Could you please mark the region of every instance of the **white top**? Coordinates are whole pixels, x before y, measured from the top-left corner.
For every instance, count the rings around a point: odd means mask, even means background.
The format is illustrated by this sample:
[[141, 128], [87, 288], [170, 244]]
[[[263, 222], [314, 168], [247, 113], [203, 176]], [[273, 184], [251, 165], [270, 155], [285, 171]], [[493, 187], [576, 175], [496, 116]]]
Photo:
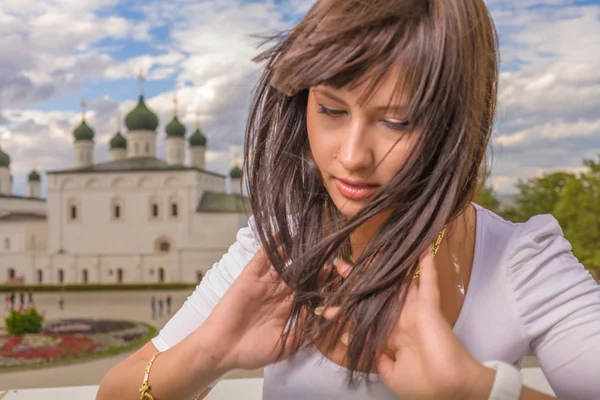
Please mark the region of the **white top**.
[[[533, 355], [537, 357], [544, 373], [557, 396], [564, 398], [587, 400], [600, 398], [600, 287], [572, 254], [570, 243], [564, 238], [558, 222], [550, 215], [537, 216], [522, 224], [510, 223], [477, 205], [476, 245], [471, 277], [464, 303], [454, 329], [455, 334], [478, 361], [502, 360], [519, 367], [524, 356]], [[325, 358], [316, 348], [311, 347], [282, 362], [266, 367], [263, 392], [263, 399], [326, 399], [331, 400], [396, 399], [375, 374], [369, 374], [374, 383], [349, 390], [345, 384], [346, 370]], [[219, 300], [260, 246], [253, 229], [254, 221], [251, 217], [248, 226], [237, 233], [237, 240], [219, 262], [215, 264], [185, 303], [152, 341], [159, 351], [163, 351], [173, 346], [201, 325]]]

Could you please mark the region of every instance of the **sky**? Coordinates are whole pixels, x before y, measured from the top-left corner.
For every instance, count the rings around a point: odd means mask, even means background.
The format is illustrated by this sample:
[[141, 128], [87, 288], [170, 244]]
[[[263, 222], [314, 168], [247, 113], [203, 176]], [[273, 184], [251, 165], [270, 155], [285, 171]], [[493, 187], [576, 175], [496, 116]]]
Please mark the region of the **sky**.
[[[268, 35], [288, 29], [306, 13], [312, 4], [311, 0], [0, 0], [0, 147], [11, 156], [15, 194], [27, 195], [27, 173], [34, 167], [41, 172], [73, 167], [75, 162], [72, 131], [81, 121], [81, 101], [85, 98], [88, 121], [95, 131], [95, 162], [109, 161], [108, 142], [125, 116], [137, 102], [140, 70], [145, 74], [144, 91], [149, 106], [159, 115], [158, 156], [164, 158], [164, 127], [173, 117], [173, 95], [177, 92], [179, 116], [192, 134], [197, 116], [202, 130], [208, 138], [207, 169], [225, 174], [231, 168], [235, 154], [241, 154], [250, 96], [260, 73], [260, 65], [251, 62], [261, 42], [256, 35]], [[491, 147], [492, 174], [489, 181], [499, 193], [514, 193], [516, 181], [556, 170], [583, 171], [583, 159], [596, 158], [600, 153], [600, 0], [487, 0], [499, 34], [501, 47], [501, 68], [498, 111]]]

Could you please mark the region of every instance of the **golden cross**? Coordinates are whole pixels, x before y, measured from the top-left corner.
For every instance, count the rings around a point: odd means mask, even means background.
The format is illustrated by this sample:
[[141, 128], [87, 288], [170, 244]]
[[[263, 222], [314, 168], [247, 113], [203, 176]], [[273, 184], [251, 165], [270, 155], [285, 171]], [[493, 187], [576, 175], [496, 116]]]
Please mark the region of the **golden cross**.
[[82, 98], [80, 105], [82, 108], [82, 118], [85, 122], [86, 116], [86, 111], [87, 103], [86, 103], [84, 98]]
[[138, 79], [140, 83], [140, 95], [143, 95], [144, 87], [143, 87], [145, 79], [146, 80], [142, 71], [142, 69], [140, 69], [140, 71], [138, 75]]
[[178, 113], [177, 111], [177, 107], [178, 103], [177, 94], [175, 91], [173, 95], [174, 111], [174, 115], [176, 118]]

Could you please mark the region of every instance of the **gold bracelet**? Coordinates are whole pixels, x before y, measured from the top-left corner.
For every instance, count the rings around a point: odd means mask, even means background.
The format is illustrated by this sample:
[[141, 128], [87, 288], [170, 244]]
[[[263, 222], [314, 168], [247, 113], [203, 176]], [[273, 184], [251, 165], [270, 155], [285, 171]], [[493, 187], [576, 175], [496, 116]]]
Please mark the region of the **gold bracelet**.
[[145, 374], [143, 380], [141, 388], [139, 389], [140, 395], [140, 400], [156, 400], [151, 393], [151, 388], [148, 384], [149, 374], [154, 361], [161, 353], [160, 351], [153, 356], [146, 366], [145, 370]]

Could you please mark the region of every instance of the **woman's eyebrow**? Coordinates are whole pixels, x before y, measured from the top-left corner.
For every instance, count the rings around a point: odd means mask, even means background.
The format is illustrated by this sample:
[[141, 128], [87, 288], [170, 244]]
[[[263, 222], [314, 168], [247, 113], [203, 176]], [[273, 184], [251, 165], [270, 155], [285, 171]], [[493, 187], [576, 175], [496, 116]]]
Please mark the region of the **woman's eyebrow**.
[[342, 98], [338, 97], [329, 91], [325, 89], [321, 88], [312, 88], [313, 92], [315, 92], [331, 99], [332, 100], [339, 102], [339, 103], [346, 104], [346, 103]]
[[[392, 112], [397, 113], [403, 113], [407, 110], [407, 106], [403, 105], [393, 104], [384, 104], [372, 107], [373, 110], [380, 111]], [[330, 99], [345, 105], [348, 103], [343, 99], [330, 92], [329, 90], [322, 88], [313, 88], [312, 91], [329, 98]]]

